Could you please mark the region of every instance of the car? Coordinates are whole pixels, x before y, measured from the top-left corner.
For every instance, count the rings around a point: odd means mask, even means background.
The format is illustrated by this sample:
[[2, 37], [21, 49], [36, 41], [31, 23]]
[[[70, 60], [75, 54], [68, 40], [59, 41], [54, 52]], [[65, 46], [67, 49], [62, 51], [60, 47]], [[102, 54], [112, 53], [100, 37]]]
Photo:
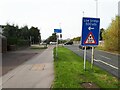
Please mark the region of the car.
[[72, 45], [74, 43], [71, 41], [67, 42], [63, 45]]
[[42, 45], [46, 45], [48, 43], [44, 42], [39, 43]]
[[56, 45], [58, 43], [56, 42], [50, 42], [50, 45]]
[[[85, 49], [85, 46], [83, 46], [79, 45], [79, 48], [83, 50]], [[87, 46], [86, 45], [86, 49], [91, 49], [93, 47]]]

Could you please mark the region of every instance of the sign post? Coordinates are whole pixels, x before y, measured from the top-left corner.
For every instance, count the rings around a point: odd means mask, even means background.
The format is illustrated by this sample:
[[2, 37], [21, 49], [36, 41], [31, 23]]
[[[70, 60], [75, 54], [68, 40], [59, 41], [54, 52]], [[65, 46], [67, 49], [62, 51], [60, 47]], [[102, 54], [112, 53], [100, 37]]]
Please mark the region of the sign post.
[[93, 68], [94, 56], [94, 46], [92, 46], [92, 51], [91, 62], [91, 70]]
[[[91, 68], [92, 68], [94, 60], [94, 46], [97, 46], [99, 43], [99, 32], [100, 28], [99, 30], [100, 22], [100, 18], [95, 18], [83, 17], [82, 22], [82, 35], [81, 42], [81, 46], [85, 46], [85, 49], [86, 49], [86, 46], [92, 46], [92, 51], [91, 64]], [[85, 66], [86, 52], [85, 54], [86, 50], [85, 50], [84, 51], [84, 68], [85, 70]]]
[[84, 71], [86, 68], [86, 47], [85, 45], [84, 54]]
[[54, 29], [54, 33], [56, 33], [56, 42], [57, 42], [56, 45], [56, 59], [58, 56], [57, 52], [58, 46], [58, 41], [59, 35], [57, 33], [62, 33], [62, 30], [60, 29]]

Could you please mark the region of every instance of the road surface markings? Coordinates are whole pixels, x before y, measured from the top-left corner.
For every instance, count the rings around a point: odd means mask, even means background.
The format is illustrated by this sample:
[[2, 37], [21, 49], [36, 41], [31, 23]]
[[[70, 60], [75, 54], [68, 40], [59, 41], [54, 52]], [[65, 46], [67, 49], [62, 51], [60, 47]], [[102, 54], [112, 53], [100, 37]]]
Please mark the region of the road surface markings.
[[105, 56], [101, 55], [100, 55], [102, 57], [110, 60], [112, 59]]
[[[109, 66], [113, 68], [118, 70], [118, 67], [112, 65], [101, 60], [94, 59], [94, 61], [99, 62], [100, 62]], [[102, 57], [110, 60], [112, 59], [105, 56], [101, 55], [100, 55]], [[91, 52], [89, 51], [87, 52], [91, 54]]]
[[100, 62], [109, 66], [113, 68], [118, 70], [118, 67], [116, 67], [112, 65], [101, 60], [98, 60], [94, 59], [94, 61], [99, 62]]

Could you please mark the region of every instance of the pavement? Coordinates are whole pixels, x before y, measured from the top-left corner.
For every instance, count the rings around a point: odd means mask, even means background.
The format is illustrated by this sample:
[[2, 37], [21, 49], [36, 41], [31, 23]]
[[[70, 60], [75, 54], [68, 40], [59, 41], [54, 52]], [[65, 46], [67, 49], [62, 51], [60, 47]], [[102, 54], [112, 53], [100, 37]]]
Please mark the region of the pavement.
[[[2, 76], [2, 53], [0, 53], [0, 76]], [[2, 83], [2, 78], [0, 78], [0, 83]], [[0, 89], [1, 89], [1, 88], [0, 87]]]
[[53, 59], [54, 61], [53, 56], [53, 50], [54, 46], [49, 46], [46, 50], [39, 54], [38, 54], [21, 65], [20, 65], [16, 68], [10, 71], [6, 74], [0, 78], [1, 79], [2, 77], [2, 83], [0, 83], [1, 87], [4, 88], [50, 88], [53, 82], [54, 78], [54, 72]]
[[31, 47], [27, 47], [29, 48], [26, 48], [14, 51], [10, 51], [6, 53], [3, 53], [2, 56], [2, 75], [3, 75], [7, 73], [17, 67], [25, 62], [31, 58], [37, 55], [38, 54], [42, 53], [45, 49], [31, 49]]

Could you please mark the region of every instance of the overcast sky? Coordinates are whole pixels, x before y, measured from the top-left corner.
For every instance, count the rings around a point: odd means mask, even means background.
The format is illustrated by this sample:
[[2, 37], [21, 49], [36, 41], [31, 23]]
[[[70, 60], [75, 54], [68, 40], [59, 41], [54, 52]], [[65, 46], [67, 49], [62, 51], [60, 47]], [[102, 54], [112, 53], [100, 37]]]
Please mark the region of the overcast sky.
[[[60, 28], [60, 25], [62, 29], [63, 39], [71, 38], [79, 36], [81, 36], [82, 24], [83, 10], [84, 12], [84, 17], [96, 17], [96, 1], [94, 0], [0, 0], [0, 23], [1, 25], [5, 25], [7, 23], [18, 25], [21, 27], [21, 26], [28, 25], [29, 27], [34, 26], [39, 28], [41, 33], [42, 39], [46, 39], [48, 37], [54, 32], [54, 28]], [[100, 28], [107, 28], [111, 22], [112, 19], [115, 18], [116, 15], [118, 15], [118, 1], [120, 1], [120, 0], [98, 0], [98, 17], [99, 17], [101, 21], [100, 24]]]

